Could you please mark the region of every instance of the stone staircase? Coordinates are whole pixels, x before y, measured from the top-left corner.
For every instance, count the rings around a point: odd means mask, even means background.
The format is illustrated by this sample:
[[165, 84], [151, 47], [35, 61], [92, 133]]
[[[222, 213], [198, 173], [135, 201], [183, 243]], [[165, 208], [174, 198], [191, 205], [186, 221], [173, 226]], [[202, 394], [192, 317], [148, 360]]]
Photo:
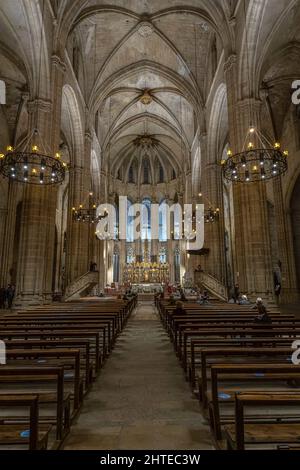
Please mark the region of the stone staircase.
[[64, 298], [64, 301], [72, 301], [80, 298], [89, 294], [95, 285], [97, 285], [99, 281], [99, 271], [89, 271], [78, 278], [71, 284], [67, 287]]

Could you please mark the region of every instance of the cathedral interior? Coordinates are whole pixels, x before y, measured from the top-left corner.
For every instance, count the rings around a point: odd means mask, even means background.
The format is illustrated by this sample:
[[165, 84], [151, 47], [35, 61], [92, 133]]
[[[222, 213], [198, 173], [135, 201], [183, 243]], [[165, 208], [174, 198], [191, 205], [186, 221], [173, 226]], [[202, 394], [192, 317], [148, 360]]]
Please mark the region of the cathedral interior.
[[[129, 301], [128, 314], [135, 312], [127, 331], [135, 337], [135, 354], [142, 354], [143, 346], [139, 344], [139, 325], [158, 313], [164, 326], [165, 306], [156, 297], [161, 290], [184, 289], [186, 295], [204, 289], [223, 311], [237, 291], [253, 303], [260, 298], [276, 312], [280, 309], [287, 314], [298, 313], [300, 286], [300, 96], [296, 89], [300, 87], [300, 0], [45, 0], [0, 0], [0, 283], [3, 318], [21, 311], [63, 311], [64, 305], [89, 305], [92, 310], [100, 296], [120, 302], [126, 290], [131, 289], [138, 295]], [[167, 215], [163, 208], [175, 205], [183, 210], [190, 204], [194, 221], [196, 208], [203, 207], [204, 243], [196, 250], [189, 249], [189, 241], [181, 234], [177, 236], [180, 224], [168, 230]], [[128, 213], [139, 203], [145, 208], [140, 218], [140, 238], [134, 237], [134, 215], [127, 216], [124, 238], [120, 234], [121, 200], [125, 196]], [[98, 236], [98, 225], [105, 220], [109, 207], [114, 207], [116, 216], [105, 238]], [[154, 204], [159, 208], [157, 237], [152, 235], [151, 209]], [[152, 342], [146, 327], [141, 333], [147, 347], [159, 341], [157, 335]], [[134, 432], [128, 442], [121, 432], [123, 448], [135, 446]], [[68, 443], [70, 448], [81, 448], [77, 432]], [[110, 435], [112, 448], [118, 448], [108, 424], [104, 435]], [[175, 362], [170, 365], [179, 382], [180, 370]], [[192, 444], [174, 436], [177, 447]], [[90, 444], [97, 447], [99, 440], [92, 434]], [[0, 332], [5, 328], [0, 310]], [[210, 439], [205, 437], [205, 445], [211, 449]], [[82, 423], [83, 435], [88, 424]], [[179, 390], [178, 401], [185, 392]]]

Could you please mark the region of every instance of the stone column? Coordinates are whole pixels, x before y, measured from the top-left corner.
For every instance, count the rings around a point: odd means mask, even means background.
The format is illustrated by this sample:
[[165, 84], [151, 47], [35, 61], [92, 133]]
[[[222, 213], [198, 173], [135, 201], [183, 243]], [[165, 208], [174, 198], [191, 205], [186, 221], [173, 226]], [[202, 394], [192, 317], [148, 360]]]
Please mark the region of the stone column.
[[225, 251], [224, 229], [223, 206], [222, 170], [217, 161], [218, 155], [209, 156], [213, 161], [208, 160], [207, 135], [201, 135], [201, 146], [203, 154], [203, 166], [201, 178], [203, 183], [201, 185], [203, 197], [199, 201], [204, 204], [206, 210], [211, 209], [220, 209], [220, 220], [213, 223], [207, 223], [204, 228], [205, 232], [205, 247], [210, 250], [209, 254], [205, 262], [205, 270], [220, 281], [221, 283], [226, 284]]
[[281, 264], [281, 276], [282, 288], [280, 298], [281, 303], [295, 303], [299, 301], [299, 294], [297, 284], [297, 279], [293, 249], [293, 239], [291, 231], [289, 214], [286, 213], [284, 205], [282, 186], [282, 182], [280, 178], [276, 178], [273, 184], [274, 198], [275, 214], [277, 229], [279, 260]]
[[[51, 286], [52, 274], [51, 270], [48, 264], [49, 259], [53, 254], [53, 247], [49, 245], [49, 239], [55, 226], [55, 212], [56, 202], [55, 198], [56, 190], [50, 187], [44, 187], [29, 185], [24, 185], [23, 194], [23, 204], [21, 222], [21, 230], [19, 252], [19, 258], [17, 278], [17, 290], [16, 305], [27, 304], [36, 304], [45, 302], [51, 300], [52, 284]], [[29, 129], [34, 129], [36, 126], [36, 118], [38, 115], [38, 127], [40, 138], [43, 139], [43, 145], [48, 149], [50, 140], [49, 129], [51, 118], [52, 104], [49, 102], [39, 99], [28, 103], [29, 121]], [[36, 143], [41, 146], [41, 142]]]
[[[273, 277], [271, 261], [269, 228], [267, 210], [266, 183], [255, 182], [247, 184], [239, 183], [233, 185], [234, 216], [235, 222], [235, 272], [236, 280], [239, 284], [241, 292], [245, 292], [254, 297], [258, 295], [267, 298], [273, 296]], [[237, 99], [238, 82], [237, 75], [237, 65], [235, 56], [231, 56], [225, 66], [225, 74], [227, 83], [230, 141], [233, 154], [242, 150], [251, 119], [254, 126], [260, 129], [260, 115], [261, 101], [251, 98]], [[250, 111], [252, 108], [252, 117]]]
[[[23, 188], [23, 199], [17, 280], [17, 290], [16, 305], [45, 303], [52, 300], [52, 288], [54, 253], [55, 227], [55, 215], [57, 199], [57, 187], [28, 186]], [[42, 142], [36, 142], [40, 147], [44, 146], [52, 157], [58, 149], [60, 132], [61, 98], [65, 66], [59, 57], [55, 56], [52, 58], [51, 79], [51, 101], [36, 99], [28, 103], [29, 123], [29, 132], [37, 126]]]
[[72, 217], [72, 208], [81, 205], [86, 209], [89, 204], [89, 195], [91, 188], [90, 168], [91, 148], [91, 137], [88, 131], [85, 135], [84, 163], [84, 167], [80, 167], [75, 164], [70, 170], [70, 184], [69, 207], [69, 215], [67, 241], [67, 286], [79, 277], [86, 273], [89, 269], [90, 258], [90, 230], [95, 229], [87, 223], [74, 221]]

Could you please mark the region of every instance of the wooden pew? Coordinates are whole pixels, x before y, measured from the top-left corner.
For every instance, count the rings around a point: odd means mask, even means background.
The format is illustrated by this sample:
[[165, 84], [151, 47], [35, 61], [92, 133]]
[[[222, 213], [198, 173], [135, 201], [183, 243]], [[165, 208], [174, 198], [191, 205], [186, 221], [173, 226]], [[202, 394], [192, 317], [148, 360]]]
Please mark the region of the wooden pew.
[[197, 376], [199, 391], [199, 398], [205, 409], [207, 406], [207, 397], [209, 377], [210, 367], [215, 364], [229, 362], [229, 365], [233, 364], [235, 360], [239, 360], [238, 365], [244, 365], [240, 363], [257, 363], [259, 368], [259, 363], [274, 363], [287, 364], [287, 360], [290, 360], [293, 352], [291, 346], [284, 348], [280, 347], [264, 348], [242, 348], [238, 347], [234, 348], [205, 348], [201, 349], [201, 372]]
[[229, 338], [231, 339], [206, 338], [196, 339], [191, 341], [190, 357], [188, 354], [188, 367], [187, 376], [193, 390], [196, 385], [196, 370], [197, 366], [201, 369], [201, 353], [202, 349], [207, 348], [217, 349], [218, 348], [223, 350], [229, 348], [242, 348], [248, 351], [253, 349], [251, 348], [270, 348], [285, 347], [290, 349], [291, 345], [291, 338], [268, 338], [261, 337], [259, 338]]
[[[300, 437], [300, 419], [295, 422], [288, 422], [288, 419], [273, 423], [265, 423], [258, 420], [256, 421], [252, 419], [252, 423], [247, 423], [245, 408], [255, 408], [255, 412], [259, 408], [280, 407], [280, 411], [283, 408], [299, 407], [300, 403], [300, 392], [292, 392], [288, 393], [276, 392], [261, 392], [249, 393], [245, 392], [236, 394], [235, 399], [235, 424], [225, 426], [224, 430], [227, 443], [228, 450], [244, 450], [247, 445], [261, 446], [265, 448], [274, 445], [286, 444], [290, 445], [299, 443]], [[293, 413], [289, 416], [293, 420]]]
[[[31, 386], [35, 385], [38, 389], [36, 393], [31, 390], [30, 393], [38, 395], [40, 404], [54, 404], [56, 410], [54, 418], [48, 416], [42, 419], [51, 424], [55, 424], [56, 428], [56, 439], [59, 444], [68, 434], [70, 427], [70, 399], [69, 394], [64, 394], [64, 369], [61, 367], [17, 367], [1, 366], [0, 371], [0, 383], [5, 384], [23, 384], [22, 393], [24, 395], [24, 385], [26, 384]], [[42, 390], [37, 387], [47, 384]]]
[[187, 361], [188, 357], [187, 353], [188, 349], [188, 340], [195, 338], [205, 337], [234, 338], [238, 337], [251, 338], [278, 338], [282, 337], [286, 338], [290, 338], [291, 344], [295, 338], [300, 337], [300, 328], [284, 327], [272, 328], [262, 325], [258, 325], [258, 327], [242, 328], [241, 327], [235, 328], [226, 327], [218, 328], [215, 327], [210, 329], [188, 330], [183, 333], [183, 345], [181, 346], [180, 355], [184, 369], [187, 370]]
[[[10, 367], [33, 367], [37, 366], [42, 367], [41, 360], [54, 359], [56, 364], [50, 364], [45, 361], [45, 367], [57, 365], [62, 366], [65, 373], [64, 380], [66, 384], [67, 375], [71, 364], [73, 372], [70, 378], [73, 401], [73, 417], [75, 416], [82, 404], [83, 398], [83, 382], [80, 373], [80, 350], [72, 349], [54, 349], [38, 350], [28, 349], [24, 350], [18, 349], [14, 350], [8, 349], [6, 352], [7, 365]], [[71, 362], [67, 361], [67, 359], [71, 359]]]
[[[0, 395], [0, 408], [4, 407], [8, 408], [12, 407], [14, 409], [17, 407], [28, 408], [29, 412], [29, 416], [26, 423], [18, 424], [5, 423], [5, 419], [1, 418], [1, 410], [0, 413], [0, 446], [6, 446], [27, 445], [29, 450], [33, 451], [38, 450], [47, 450], [48, 437], [51, 430], [51, 425], [41, 425], [39, 422], [39, 399], [37, 395], [33, 394], [21, 395], [23, 394], [16, 395], [10, 394], [8, 395]], [[27, 421], [29, 427], [28, 432], [24, 432], [24, 425], [27, 425]]]
[[[253, 364], [217, 364], [211, 366], [211, 392], [207, 392], [207, 397], [211, 427], [217, 441], [222, 439], [221, 425], [223, 422], [220, 415], [220, 403], [230, 405], [233, 403], [233, 397], [237, 391], [258, 391], [267, 383], [274, 385], [278, 382], [282, 392], [288, 391], [287, 381], [300, 380], [300, 366], [279, 364]], [[240, 383], [238, 386], [223, 387], [220, 393], [220, 382]], [[233, 421], [235, 417], [231, 416], [226, 416], [226, 424]], [[247, 384], [247, 390], [241, 390], [242, 386], [241, 383]], [[275, 417], [271, 418], [274, 422]]]
[[80, 350], [80, 357], [83, 364], [81, 370], [84, 375], [85, 379], [85, 394], [91, 386], [92, 382], [96, 375], [95, 363], [92, 361], [90, 349], [90, 341], [73, 338], [74, 339], [48, 340], [17, 340], [12, 340], [5, 342], [7, 352], [11, 349], [23, 349], [35, 350], [39, 349], [41, 351], [56, 348], [62, 348], [66, 349], [75, 348]]
[[28, 340], [30, 341], [35, 340], [52, 341], [57, 340], [86, 339], [90, 340], [92, 357], [94, 357], [96, 370], [98, 372], [101, 366], [102, 362], [102, 349], [100, 343], [100, 333], [93, 331], [88, 331], [58, 330], [60, 331], [53, 330], [50, 332], [41, 331], [37, 330], [28, 332], [11, 330], [0, 331], [0, 339], [5, 341], [22, 340]]

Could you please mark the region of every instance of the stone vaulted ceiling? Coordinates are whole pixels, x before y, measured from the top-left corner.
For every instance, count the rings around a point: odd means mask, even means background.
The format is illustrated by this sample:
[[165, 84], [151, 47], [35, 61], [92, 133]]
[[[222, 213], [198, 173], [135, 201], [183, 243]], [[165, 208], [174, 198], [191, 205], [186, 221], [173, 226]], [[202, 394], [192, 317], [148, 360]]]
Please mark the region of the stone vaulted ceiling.
[[[164, 14], [156, 14], [163, 8], [174, 7], [176, 2], [130, 2], [114, 2], [115, 8], [102, 8], [88, 9], [92, 2], [88, 2], [85, 9], [77, 18], [68, 40], [68, 53], [73, 56], [77, 46], [77, 71], [81, 89], [86, 101], [97, 116], [96, 121], [96, 130], [103, 152], [108, 158], [112, 171], [117, 170], [123, 160], [132, 158], [134, 151], [134, 138], [147, 133], [155, 136], [157, 143], [155, 151], [159, 161], [169, 162], [175, 170], [185, 167], [190, 168], [190, 151], [201, 118], [207, 86], [207, 71], [209, 55], [213, 44], [216, 49], [221, 45], [208, 21], [191, 11], [181, 12], [169, 10]], [[141, 98], [146, 89], [150, 98], [146, 104]], [[117, 4], [121, 4], [127, 8], [118, 8]]]

